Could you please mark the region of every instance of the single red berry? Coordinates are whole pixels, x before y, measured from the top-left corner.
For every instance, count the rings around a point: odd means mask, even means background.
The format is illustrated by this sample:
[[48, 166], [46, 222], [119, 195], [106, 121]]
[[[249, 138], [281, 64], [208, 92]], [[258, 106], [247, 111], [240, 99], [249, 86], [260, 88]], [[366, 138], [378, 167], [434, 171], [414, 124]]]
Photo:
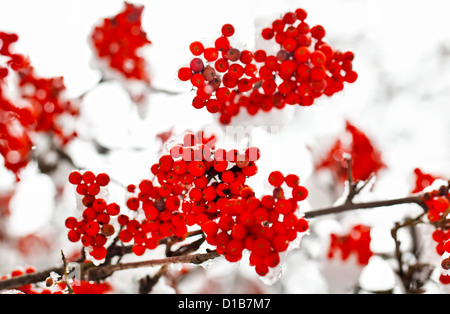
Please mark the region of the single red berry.
[[293, 188], [292, 192], [292, 196], [295, 201], [301, 201], [305, 199], [308, 195], [308, 191], [305, 187], [301, 186], [297, 186]]
[[94, 236], [99, 232], [100, 228], [99, 223], [96, 221], [89, 221], [85, 226], [85, 233], [88, 235], [93, 237]]
[[305, 20], [307, 16], [307, 12], [303, 9], [301, 8], [297, 8], [299, 9], [295, 10], [295, 13], [298, 20], [303, 21]]
[[178, 78], [182, 81], [187, 81], [191, 79], [192, 75], [192, 71], [190, 67], [183, 67], [178, 70]]
[[91, 171], [86, 171], [82, 174], [82, 178], [83, 182], [88, 184], [93, 182], [94, 181], [96, 177], [94, 173]]
[[240, 54], [240, 61], [244, 64], [249, 64], [253, 61], [254, 57], [253, 53], [251, 51], [247, 50], [242, 50]]
[[276, 235], [272, 240], [272, 245], [273, 249], [277, 252], [281, 252], [286, 251], [287, 247], [288, 249], [289, 243], [288, 238], [284, 235]]
[[118, 222], [121, 226], [125, 226], [127, 225], [129, 221], [129, 217], [127, 215], [123, 214], [122, 214], [118, 216]]
[[80, 240], [81, 236], [79, 232], [73, 229], [68, 232], [68, 237], [69, 241], [74, 242], [78, 242]]
[[266, 58], [267, 55], [265, 51], [263, 50], [256, 50], [254, 54], [254, 58], [256, 62], [264, 62]]
[[311, 61], [311, 62], [314, 66], [319, 67], [323, 66], [326, 62], [327, 61], [326, 56], [323, 52], [319, 50], [314, 50], [316, 51], [312, 52], [310, 57]]
[[232, 36], [234, 34], [235, 30], [232, 24], [227, 23], [222, 26], [221, 31], [223, 35], [223, 36], [228, 37]]
[[109, 184], [110, 180], [110, 178], [108, 174], [104, 173], [99, 173], [96, 178], [96, 183], [100, 186], [105, 186]]
[[274, 37], [274, 33], [275, 34], [273, 29], [271, 28], [264, 28], [261, 33], [261, 34], [263, 38], [263, 39], [268, 40], [272, 39]]
[[206, 60], [211, 62], [217, 60], [219, 56], [219, 53], [217, 49], [212, 47], [210, 48], [206, 48], [204, 52], [204, 56]]
[[305, 62], [310, 59], [311, 53], [308, 47], [306, 46], [301, 46], [297, 48], [294, 53], [294, 58], [299, 61], [301, 62]]
[[93, 182], [88, 185], [87, 193], [92, 196], [95, 196], [99, 194], [100, 192], [100, 186], [95, 182]]
[[254, 254], [262, 257], [266, 255], [270, 252], [271, 248], [271, 244], [270, 243], [267, 239], [262, 237], [259, 237], [253, 241], [252, 253]]
[[222, 36], [216, 39], [214, 44], [215, 48], [219, 51], [226, 51], [231, 47], [228, 38], [224, 36]]
[[202, 59], [198, 58], [193, 58], [190, 63], [190, 68], [193, 72], [197, 73], [202, 71], [204, 68], [204, 64]]
[[193, 41], [189, 46], [189, 48], [192, 54], [196, 56], [200, 56], [204, 51], [205, 48], [204, 47], [202, 43], [198, 41]]
[[106, 236], [107, 237], [111, 236], [115, 233], [115, 229], [113, 225], [109, 224], [105, 224], [101, 227], [101, 231], [102, 235]]
[[90, 250], [90, 255], [96, 259], [97, 260], [102, 260], [106, 257], [107, 253], [107, 251], [105, 247], [103, 246], [95, 245], [92, 250], [91, 252]]
[[94, 200], [92, 204], [92, 208], [97, 212], [99, 213], [104, 211], [107, 207], [107, 204], [105, 200], [100, 198], [99, 198], [95, 200]]
[[65, 224], [66, 228], [70, 229], [74, 229], [76, 227], [77, 223], [77, 219], [74, 217], [69, 217], [65, 220]]
[[97, 215], [96, 220], [99, 224], [108, 224], [110, 221], [110, 215], [106, 214], [108, 213], [102, 212]]
[[79, 183], [81, 184], [78, 184], [76, 188], [76, 192], [80, 195], [86, 195], [88, 192], [88, 185], [84, 183]]
[[290, 174], [285, 177], [285, 181], [288, 186], [292, 188], [299, 185], [300, 181], [299, 177], [297, 175], [293, 174]]
[[274, 171], [272, 172], [271, 172], [268, 179], [270, 184], [276, 187], [280, 187], [283, 183], [285, 178], [284, 178], [283, 174], [279, 171]]
[[69, 178], [68, 179], [71, 184], [76, 185], [80, 184], [82, 180], [82, 176], [80, 172], [78, 171], [74, 171], [69, 174]]
[[87, 234], [83, 234], [81, 237], [81, 241], [84, 247], [94, 246], [94, 236], [89, 235]]
[[97, 213], [92, 207], [88, 207], [83, 211], [82, 216], [85, 221], [91, 221], [95, 219], [97, 215]]
[[193, 74], [190, 80], [192, 85], [196, 87], [202, 87], [204, 85], [205, 81], [205, 80], [204, 76], [200, 73], [196, 73], [194, 74]]
[[311, 32], [311, 36], [316, 39], [320, 40], [321, 39], [325, 36], [325, 31], [324, 27], [320, 25], [315, 25], [317, 26], [313, 26], [310, 31]]

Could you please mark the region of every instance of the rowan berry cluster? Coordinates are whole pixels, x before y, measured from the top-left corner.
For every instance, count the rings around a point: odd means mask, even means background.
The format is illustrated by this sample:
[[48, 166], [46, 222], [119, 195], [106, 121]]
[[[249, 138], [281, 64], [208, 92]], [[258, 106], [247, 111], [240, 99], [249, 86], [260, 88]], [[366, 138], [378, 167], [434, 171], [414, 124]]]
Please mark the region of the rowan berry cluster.
[[357, 261], [360, 265], [367, 265], [369, 261], [373, 254], [370, 247], [371, 239], [370, 232], [371, 228], [367, 226], [359, 224], [352, 227], [349, 233], [344, 235], [338, 235], [333, 232], [330, 236], [330, 243], [328, 253], [328, 258], [334, 258], [339, 251], [340, 256], [343, 261], [347, 260], [352, 254], [356, 255]]
[[[264, 277], [270, 270], [280, 264], [280, 254], [288, 249], [289, 244], [296, 239], [299, 233], [305, 233], [309, 227], [308, 220], [298, 216], [298, 203], [306, 198], [308, 194], [307, 189], [299, 184], [298, 176], [291, 174], [285, 177], [280, 171], [275, 171], [270, 174], [268, 179], [273, 188], [273, 195], [267, 195], [257, 198], [251, 187], [245, 186], [241, 189], [239, 196], [219, 199], [216, 204], [217, 210], [214, 219], [208, 220], [201, 225], [208, 243], [217, 247], [217, 252], [225, 256], [228, 261], [236, 262], [242, 259], [244, 249], [249, 252], [249, 264], [255, 267], [256, 274]], [[289, 188], [292, 194], [286, 193]]]
[[[415, 185], [411, 193], [417, 193], [422, 192], [420, 197], [426, 206], [427, 210], [427, 219], [435, 228], [432, 234], [432, 238], [436, 243], [436, 252], [441, 256], [442, 260], [441, 266], [442, 270], [439, 280], [444, 284], [450, 284], [450, 275], [448, 271], [450, 268], [450, 225], [448, 221], [448, 215], [450, 208], [450, 194], [448, 188], [448, 182], [446, 187], [443, 178], [429, 173], [426, 173], [419, 168], [414, 168], [415, 181]], [[434, 189], [434, 185], [441, 182], [444, 183], [438, 189]]]
[[423, 172], [420, 168], [415, 168], [414, 170], [415, 180], [415, 184], [414, 189], [410, 192], [415, 193], [417, 193], [422, 191], [426, 188], [433, 184], [433, 183], [436, 179], [440, 179], [440, 177], [427, 173]]
[[141, 18], [144, 7], [125, 2], [125, 9], [113, 17], [104, 19], [102, 24], [94, 28], [90, 38], [95, 52], [98, 58], [107, 62], [109, 67], [117, 71], [127, 79], [135, 79], [141, 81], [149, 82], [149, 77], [146, 68], [147, 67], [145, 59], [139, 55], [139, 49], [151, 43], [141, 25]]
[[346, 161], [346, 155], [351, 156], [351, 170], [352, 180], [358, 181], [359, 180], [364, 181], [370, 178], [371, 174], [376, 174], [385, 167], [385, 163], [383, 162], [381, 153], [372, 142], [372, 141], [363, 131], [347, 121], [345, 128], [345, 132], [339, 137], [321, 160], [316, 164], [315, 169], [318, 170], [327, 169], [331, 171], [339, 183], [344, 183], [348, 178], [348, 165]]
[[432, 238], [436, 243], [436, 250], [439, 255], [441, 255], [442, 260], [441, 264], [442, 272], [439, 279], [442, 284], [450, 284], [450, 272], [449, 274], [450, 266], [450, 225], [447, 218], [450, 207], [450, 193], [445, 196], [432, 197], [429, 201], [426, 201], [427, 206], [429, 207], [428, 218], [431, 222], [437, 223], [436, 228], [432, 234]]
[[[33, 143], [32, 139], [34, 134], [38, 133], [43, 134], [45, 133], [60, 141], [61, 145], [65, 145], [76, 136], [76, 132], [64, 129], [60, 120], [64, 115], [75, 116], [79, 114], [76, 104], [64, 98], [65, 85], [62, 77], [48, 78], [39, 77], [27, 58], [23, 55], [11, 51], [11, 45], [18, 40], [18, 35], [0, 32], [0, 40], [1, 46], [0, 53], [6, 60], [6, 65], [0, 64], [0, 153], [4, 156], [6, 168], [12, 170], [18, 177], [18, 172], [28, 164]], [[18, 99], [9, 99], [8, 95], [17, 95]], [[18, 89], [11, 94], [10, 88]]]
[[182, 81], [189, 81], [197, 91], [192, 103], [195, 109], [205, 108], [211, 113], [218, 113], [220, 123], [228, 125], [243, 107], [250, 115], [254, 115], [260, 110], [268, 112], [274, 108], [281, 109], [287, 104], [292, 105], [311, 106], [315, 99], [323, 95], [330, 96], [344, 88], [344, 82], [352, 83], [356, 81], [357, 75], [352, 66], [354, 55], [351, 51], [343, 52], [334, 49], [324, 40], [325, 30], [321, 25], [310, 27], [305, 21], [307, 14], [303, 9], [298, 9], [294, 12], [288, 12], [280, 19], [273, 21], [271, 27], [264, 28], [261, 35], [266, 40], [274, 39], [281, 49], [274, 55], [270, 55], [264, 50], [260, 49], [255, 51], [241, 50], [231, 45], [230, 38], [236, 33], [232, 24], [223, 25], [220, 36], [214, 41], [214, 47], [206, 47], [199, 41], [192, 42], [189, 48], [194, 57], [188, 66], [181, 67], [178, 72], [178, 78]]
[[275, 267], [280, 261], [279, 253], [287, 250], [289, 243], [297, 238], [298, 233], [305, 233], [308, 229], [308, 221], [298, 216], [298, 203], [307, 197], [309, 191], [300, 184], [299, 177], [292, 174], [285, 176], [279, 171], [272, 172], [269, 177], [269, 183], [273, 188], [273, 194], [257, 198], [251, 187], [246, 184], [248, 178], [256, 175], [258, 169], [256, 163], [261, 156], [258, 147], [250, 147], [242, 151], [234, 149], [227, 150], [215, 147], [215, 139], [199, 137], [194, 133], [188, 131], [179, 143], [175, 142], [167, 154], [162, 155], [157, 162], [151, 166], [151, 172], [154, 176], [153, 181], [144, 178], [137, 185], [131, 184], [127, 186], [127, 195], [125, 203], [128, 213], [121, 212], [120, 206], [114, 203], [110, 204], [98, 196], [102, 187], [108, 185], [109, 179], [107, 174], [94, 175], [90, 170], [83, 173], [74, 170], [69, 176], [69, 182], [75, 185], [77, 193], [82, 196], [81, 201], [85, 207], [81, 220], [71, 217], [66, 220], [66, 226], [69, 230], [69, 240], [75, 242], [81, 240], [84, 246], [91, 248], [90, 254], [96, 259], [101, 260], [106, 257], [107, 251], [105, 247], [108, 236], [114, 234], [114, 228], [110, 223], [110, 216], [117, 216], [117, 221], [120, 227], [117, 238], [123, 243], [132, 243], [132, 252], [139, 256], [157, 247], [162, 239], [169, 238], [184, 240], [190, 227], [198, 225], [205, 235], [205, 240], [230, 262], [240, 261], [244, 248], [250, 252], [251, 263], [260, 276], [266, 275], [270, 267]]
[[[131, 195], [126, 202], [127, 208], [134, 212], [142, 211], [145, 218], [141, 220], [137, 219], [131, 219], [128, 215], [122, 214], [119, 217], [119, 224], [123, 227], [119, 234], [119, 238], [122, 242], [127, 243], [133, 242], [133, 246], [132, 251], [139, 256], [144, 254], [147, 249], [152, 250], [158, 246], [161, 239], [171, 237], [183, 239], [187, 236], [187, 229], [184, 214], [179, 211], [181, 200], [180, 198], [184, 190], [180, 184], [161, 184], [161, 186], [154, 185], [150, 180], [144, 179], [137, 186], [131, 185], [127, 186], [128, 191]], [[165, 159], [163, 155], [160, 160], [163, 164]]]
[[424, 194], [424, 201], [428, 208], [427, 218], [436, 228], [432, 234], [432, 238], [436, 243], [436, 251], [442, 258], [442, 264], [441, 262], [442, 272], [440, 278], [441, 283], [446, 284], [450, 284], [450, 276], [449, 272], [450, 266], [450, 225], [448, 221], [448, 215], [450, 208], [450, 193], [442, 193], [442, 191], [435, 190]]
[[111, 222], [111, 216], [117, 216], [120, 212], [120, 206], [115, 203], [107, 203], [105, 199], [101, 197], [102, 191], [110, 182], [109, 174], [101, 173], [96, 175], [90, 171], [86, 171], [82, 173], [78, 171], [73, 171], [69, 176], [68, 180], [72, 184], [76, 186], [76, 192], [81, 198], [81, 202], [84, 208], [80, 220], [73, 216], [69, 217], [65, 220], [65, 226], [69, 229], [68, 234], [68, 239], [72, 242], [77, 242], [81, 240], [83, 246], [90, 249], [89, 253], [95, 260], [103, 260], [107, 254], [106, 245], [108, 238], [115, 234], [115, 230], [114, 226]]

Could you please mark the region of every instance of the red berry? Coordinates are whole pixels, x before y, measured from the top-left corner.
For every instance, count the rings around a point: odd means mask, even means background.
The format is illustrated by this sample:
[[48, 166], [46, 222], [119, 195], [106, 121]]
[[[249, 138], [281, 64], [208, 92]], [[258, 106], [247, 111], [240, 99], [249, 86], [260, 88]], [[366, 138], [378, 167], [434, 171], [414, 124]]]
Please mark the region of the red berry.
[[295, 225], [295, 230], [298, 232], [304, 232], [309, 228], [309, 224], [307, 220], [303, 218], [302, 218], [298, 220]]
[[110, 180], [110, 178], [108, 174], [104, 173], [99, 173], [96, 177], [96, 183], [100, 186], [105, 186], [109, 184]]
[[202, 43], [198, 41], [193, 41], [189, 46], [189, 48], [192, 54], [196, 56], [197, 56], [201, 55], [204, 51], [204, 47]]
[[82, 176], [80, 172], [76, 171], [72, 171], [74, 172], [71, 172], [68, 179], [71, 184], [76, 185], [80, 184], [82, 180]]
[[77, 219], [74, 217], [69, 217], [65, 220], [65, 224], [66, 228], [70, 229], [74, 229], [76, 227], [77, 223]]
[[232, 24], [226, 24], [222, 26], [221, 31], [223, 35], [223, 36], [228, 37], [232, 36], [234, 34], [235, 30]]
[[284, 178], [283, 174], [279, 171], [274, 171], [271, 173], [270, 174], [268, 179], [270, 184], [276, 187], [280, 187], [283, 183], [284, 182]]
[[101, 246], [95, 245], [92, 250], [91, 252], [90, 250], [90, 255], [94, 257], [97, 260], [101, 260], [105, 258], [107, 254], [107, 251], [105, 247], [103, 246]]
[[266, 255], [270, 252], [271, 247], [270, 243], [266, 238], [260, 237], [253, 241], [252, 253], [254, 254], [262, 257]]
[[290, 174], [285, 177], [285, 181], [288, 186], [292, 188], [299, 185], [300, 181], [299, 177], [298, 176], [293, 174]]
[[206, 48], [204, 52], [204, 56], [206, 60], [211, 62], [217, 60], [219, 55], [219, 53], [217, 49], [215, 48]]
[[82, 179], [84, 183], [92, 183], [95, 179], [96, 178], [95, 174], [91, 171], [85, 171], [82, 175]]
[[295, 201], [301, 201], [305, 199], [308, 195], [308, 191], [305, 187], [301, 186], [297, 186], [293, 188], [292, 192], [292, 196]]
[[100, 228], [99, 223], [95, 221], [89, 221], [85, 226], [85, 233], [88, 235], [93, 237], [94, 236], [99, 232]]
[[118, 215], [120, 212], [120, 207], [119, 205], [115, 203], [112, 203], [108, 205], [107, 204], [106, 211], [109, 215], [114, 216]]
[[264, 28], [261, 33], [262, 36], [265, 40], [269, 40], [273, 38], [274, 36], [274, 32], [272, 28]]
[[325, 29], [320, 25], [315, 25], [317, 26], [313, 26], [310, 31], [311, 32], [311, 36], [315, 38], [320, 40], [321, 39], [325, 36]]
[[80, 240], [81, 236], [79, 232], [73, 229], [68, 232], [68, 237], [69, 241], [74, 242], [78, 242]]
[[287, 237], [284, 235], [276, 235], [272, 240], [272, 246], [274, 250], [278, 252], [282, 252], [286, 250], [287, 249], [289, 245], [289, 241]]
[[327, 60], [326, 57], [326, 56], [322, 51], [318, 50], [312, 52], [310, 57], [311, 61], [312, 64], [317, 67], [323, 66]]
[[192, 75], [192, 71], [190, 67], [183, 67], [178, 70], [178, 78], [182, 81], [187, 81], [191, 79]]

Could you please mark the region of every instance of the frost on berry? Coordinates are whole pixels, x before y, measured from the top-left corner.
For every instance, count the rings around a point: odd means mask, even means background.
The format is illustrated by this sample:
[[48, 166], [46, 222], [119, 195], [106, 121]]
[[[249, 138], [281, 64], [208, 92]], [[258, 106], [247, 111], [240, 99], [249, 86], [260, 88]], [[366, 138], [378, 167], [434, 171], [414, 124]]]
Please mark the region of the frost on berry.
[[427, 173], [423, 172], [420, 168], [416, 168], [414, 169], [415, 181], [415, 185], [412, 191], [412, 193], [417, 193], [422, 191], [426, 188], [433, 184], [433, 183], [436, 179], [440, 179], [440, 177]]
[[[190, 81], [196, 91], [192, 104], [196, 109], [206, 108], [209, 112], [218, 115], [220, 123], [227, 124], [243, 110], [252, 117], [259, 112], [267, 112], [277, 109], [282, 109], [287, 105], [311, 106], [318, 97], [330, 96], [344, 89], [344, 83], [354, 83], [357, 79], [357, 75], [352, 66], [354, 55], [351, 51], [341, 51], [332, 47], [325, 39], [325, 28], [320, 25], [310, 26], [305, 22], [306, 14], [287, 12], [282, 19], [278, 19], [268, 24], [261, 32], [263, 40], [270, 42], [272, 47], [266, 50], [258, 49], [252, 51], [233, 46], [229, 39], [233, 37], [235, 30], [231, 23], [222, 26], [222, 35], [215, 40], [214, 47], [206, 47], [197, 40], [190, 45], [191, 52], [194, 56], [190, 65], [179, 68], [178, 77], [181, 81]], [[212, 73], [205, 68], [217, 70]], [[211, 101], [217, 104], [208, 106]], [[305, 12], [301, 8], [297, 12]]]

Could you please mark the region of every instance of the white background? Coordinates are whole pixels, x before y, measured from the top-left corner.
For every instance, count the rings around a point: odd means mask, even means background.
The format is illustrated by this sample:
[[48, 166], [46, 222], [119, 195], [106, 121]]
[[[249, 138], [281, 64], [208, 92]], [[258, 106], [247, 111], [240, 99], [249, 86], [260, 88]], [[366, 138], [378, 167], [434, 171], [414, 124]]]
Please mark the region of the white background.
[[[154, 87], [182, 93], [178, 95], [150, 94], [148, 113], [142, 120], [120, 83], [104, 84], [90, 92], [82, 104], [82, 133], [95, 138], [105, 146], [113, 148], [113, 153], [107, 158], [97, 156], [91, 146], [82, 141], [76, 141], [68, 148], [78, 165], [97, 171], [109, 170], [121, 183], [135, 183], [138, 179], [148, 176], [148, 169], [155, 160], [160, 147], [155, 135], [176, 125], [176, 130], [193, 129], [217, 123], [205, 110], [197, 111], [190, 106], [189, 86], [176, 80], [177, 69], [190, 61], [189, 43], [197, 39], [207, 43], [218, 36], [224, 22], [235, 25], [237, 45], [251, 49], [261, 44], [257, 31], [284, 12], [301, 7], [308, 12], [307, 22], [311, 25], [322, 24], [327, 32], [326, 38], [334, 48], [355, 51], [354, 68], [360, 75], [356, 83], [346, 85], [344, 91], [332, 97], [319, 100], [310, 108], [295, 108], [258, 118], [262, 125], [281, 127], [276, 139], [264, 152], [259, 165], [262, 178], [271, 170], [298, 173], [311, 192], [310, 201], [304, 208], [316, 208], [334, 201], [312, 171], [315, 155], [326, 150], [342, 130], [347, 119], [368, 134], [381, 151], [388, 168], [381, 173], [371, 194], [365, 197], [386, 198], [405, 196], [412, 188], [414, 179], [412, 171], [416, 166], [435, 174], [450, 177], [450, 61], [450, 25], [448, 0], [419, 1], [319, 0], [303, 1], [129, 1], [144, 5], [143, 27], [152, 43], [143, 53], [149, 63], [152, 82]], [[0, 30], [17, 33], [20, 39], [13, 50], [28, 55], [37, 72], [44, 77], [64, 76], [69, 96], [75, 97], [94, 87], [100, 76], [99, 72], [91, 67], [92, 55], [88, 42], [89, 33], [102, 17], [113, 16], [122, 9], [122, 1], [115, 0], [99, 1], [46, 1], [2, 0], [0, 4]], [[11, 234], [18, 236], [42, 231], [50, 220], [60, 222], [67, 213], [73, 211], [73, 196], [67, 191], [67, 203], [54, 212], [54, 183], [46, 176], [38, 175], [32, 165], [26, 171], [11, 205], [12, 213], [7, 225]], [[296, 292], [330, 292], [333, 286], [322, 272], [322, 266], [304, 260], [302, 255], [293, 254], [291, 259], [296, 266], [287, 263], [281, 286], [260, 288], [271, 291]], [[337, 223], [332, 219], [317, 223], [318, 234], [326, 234], [333, 230], [345, 229], [347, 223], [361, 221], [380, 226], [379, 230], [381, 247], [390, 249], [389, 230], [391, 223], [414, 209], [407, 206], [398, 210], [391, 208], [353, 214]], [[0, 253], [0, 271], [7, 271], [19, 263], [33, 263], [4, 249]], [[377, 276], [382, 287], [392, 285], [392, 275], [379, 260], [374, 260], [374, 266], [387, 276]], [[272, 137], [258, 128], [253, 135], [255, 142], [267, 143]], [[0, 179], [3, 188], [8, 189], [12, 183], [11, 176], [2, 168]], [[56, 248], [56, 254], [47, 260], [38, 260], [41, 265], [54, 264], [59, 252]], [[138, 146], [140, 151], [130, 150]]]

